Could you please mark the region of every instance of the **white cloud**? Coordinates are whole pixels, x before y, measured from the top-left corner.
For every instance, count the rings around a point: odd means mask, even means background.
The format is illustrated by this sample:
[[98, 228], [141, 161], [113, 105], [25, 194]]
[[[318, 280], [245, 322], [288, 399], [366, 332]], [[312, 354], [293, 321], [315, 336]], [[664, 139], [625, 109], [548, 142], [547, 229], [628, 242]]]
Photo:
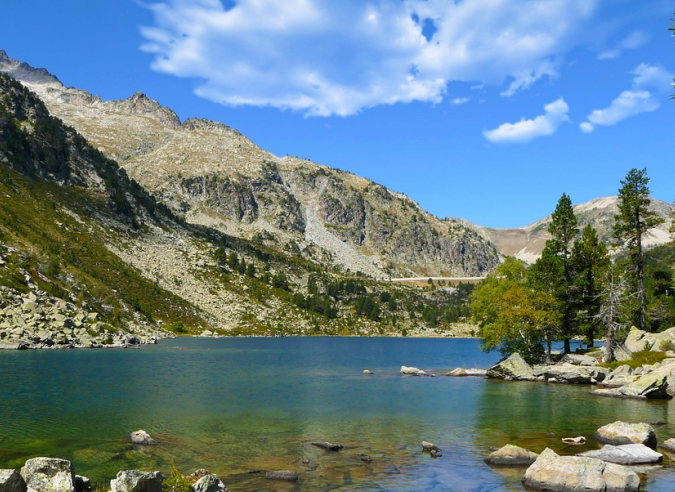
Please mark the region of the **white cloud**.
[[149, 7], [154, 15], [154, 25], [140, 29], [145, 41], [141, 48], [155, 56], [151, 67], [156, 71], [197, 80], [196, 94], [226, 105], [268, 106], [299, 111], [309, 115], [349, 115], [371, 106], [419, 101], [437, 103], [445, 97], [447, 84], [456, 81], [491, 85], [507, 83], [504, 96], [526, 89], [543, 77], [555, 77], [563, 57], [578, 41], [600, 0], [531, 0], [525, 3], [506, 0], [465, 0], [454, 2], [442, 0], [373, 0], [366, 2], [359, 0], [322, 1], [318, 0], [234, 0], [226, 9], [220, 0], [165, 0]]
[[625, 50], [636, 49], [646, 44], [650, 37], [645, 32], [637, 30], [630, 33], [627, 37], [623, 39], [614, 47], [598, 54], [597, 58], [600, 60], [618, 58]]
[[533, 119], [522, 119], [516, 123], [505, 123], [493, 130], [487, 130], [483, 132], [484, 137], [488, 140], [494, 143], [525, 143], [539, 137], [552, 135], [559, 127], [563, 123], [569, 121], [568, 113], [569, 107], [562, 97], [555, 101], [544, 106], [545, 113]]
[[669, 88], [671, 77], [662, 67], [645, 64], [641, 64], [632, 72], [634, 76], [631, 90], [624, 91], [610, 103], [608, 107], [592, 111], [580, 125], [580, 129], [585, 133], [592, 133], [597, 126], [610, 126], [641, 113], [650, 112], [657, 110], [666, 92]]
[[465, 97], [456, 97], [458, 98], [454, 98], [449, 102], [454, 105], [460, 105], [468, 103], [470, 100], [469, 98]]

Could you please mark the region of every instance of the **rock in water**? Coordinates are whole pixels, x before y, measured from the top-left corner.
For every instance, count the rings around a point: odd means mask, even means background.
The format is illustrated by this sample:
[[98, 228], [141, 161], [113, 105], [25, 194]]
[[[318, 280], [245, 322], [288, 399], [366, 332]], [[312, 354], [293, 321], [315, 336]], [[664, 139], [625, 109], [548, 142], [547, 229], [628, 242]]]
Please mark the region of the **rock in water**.
[[490, 465], [501, 466], [529, 466], [537, 459], [538, 455], [535, 453], [523, 448], [509, 444], [508, 444], [493, 452], [485, 458], [485, 462]]
[[508, 380], [515, 380], [534, 381], [536, 378], [532, 368], [518, 353], [514, 353], [506, 359], [487, 370], [486, 375], [488, 378], [492, 378]]
[[13, 469], [0, 469], [0, 492], [26, 492], [27, 489], [25, 481], [17, 471]]
[[294, 482], [298, 481], [299, 477], [297, 472], [291, 471], [266, 471], [265, 478], [269, 480], [277, 480], [281, 481]]
[[643, 444], [652, 448], [656, 448], [657, 440], [654, 430], [651, 425], [644, 423], [629, 423], [618, 421], [606, 425], [597, 430], [594, 437], [599, 441], [606, 444], [618, 445], [627, 444]]
[[659, 447], [670, 453], [675, 453], [675, 438], [670, 438], [663, 442]]
[[118, 472], [116, 479], [110, 480], [111, 492], [162, 492], [162, 487], [163, 477], [159, 471], [148, 472], [144, 472], [137, 470], [127, 470]]
[[338, 451], [344, 448], [343, 447], [342, 445], [328, 442], [312, 442], [311, 444], [326, 450], [333, 451]]
[[606, 445], [598, 450], [593, 450], [578, 454], [580, 456], [595, 458], [607, 462], [625, 465], [639, 465], [659, 463], [663, 460], [663, 455], [642, 444], [627, 444], [618, 446]]
[[147, 432], [142, 429], [138, 429], [140, 430], [135, 431], [130, 434], [130, 438], [131, 442], [135, 444], [150, 445], [156, 445], [157, 443]]
[[217, 475], [213, 474], [208, 474], [201, 477], [193, 486], [193, 492], [228, 492], [224, 484]]
[[63, 459], [38, 457], [27, 461], [21, 469], [21, 475], [26, 483], [27, 488], [42, 492], [75, 492], [75, 476], [71, 462]]
[[622, 491], [631, 492], [639, 490], [640, 480], [635, 472], [624, 466], [611, 463], [606, 463], [598, 459], [575, 456], [559, 456], [548, 448], [542, 452], [534, 463], [527, 469], [523, 482], [526, 487], [541, 490], [573, 492], [591, 492]]
[[423, 447], [423, 451], [441, 451], [441, 449], [432, 443], [427, 441], [423, 441], [422, 444]]

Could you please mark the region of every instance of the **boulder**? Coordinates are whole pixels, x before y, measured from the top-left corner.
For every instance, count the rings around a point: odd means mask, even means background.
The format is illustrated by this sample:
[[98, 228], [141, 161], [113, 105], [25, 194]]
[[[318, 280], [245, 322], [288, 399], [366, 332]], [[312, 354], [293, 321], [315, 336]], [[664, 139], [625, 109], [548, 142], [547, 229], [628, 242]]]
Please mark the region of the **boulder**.
[[294, 482], [298, 481], [299, 477], [297, 472], [291, 471], [266, 471], [265, 478], [269, 480], [277, 480], [281, 481]]
[[656, 436], [653, 427], [646, 423], [629, 423], [617, 421], [606, 425], [598, 429], [594, 435], [595, 439], [603, 443], [615, 445], [630, 444], [643, 444], [655, 449], [657, 442]]
[[26, 492], [27, 488], [26, 484], [23, 478], [16, 470], [12, 469], [0, 469], [0, 492]]
[[666, 451], [671, 453], [675, 453], [675, 438], [670, 438], [663, 442], [659, 447]]
[[34, 489], [41, 492], [75, 492], [75, 476], [71, 462], [64, 459], [39, 457], [37, 458], [29, 459], [21, 469], [21, 475], [26, 484], [29, 489]]
[[159, 471], [147, 472], [143, 472], [139, 470], [128, 470], [118, 472], [116, 478], [110, 481], [111, 488], [111, 492], [162, 492], [162, 487], [163, 477]]
[[208, 474], [203, 476], [193, 484], [193, 492], [228, 492], [223, 482], [219, 479], [217, 475], [213, 474]]
[[536, 377], [542, 377], [547, 381], [553, 380], [560, 383], [579, 384], [592, 384], [605, 379], [609, 372], [607, 369], [598, 367], [582, 366], [565, 362], [560, 364], [538, 367], [532, 370]]
[[602, 449], [589, 451], [578, 454], [578, 456], [594, 458], [607, 462], [624, 465], [639, 465], [659, 463], [663, 460], [663, 455], [642, 444], [625, 444], [616, 446], [610, 445], [605, 445]]
[[622, 386], [614, 388], [596, 390], [592, 393], [601, 396], [646, 400], [647, 399], [669, 399], [673, 397], [668, 392], [670, 388], [668, 375], [655, 373], [651, 373], [638, 377], [633, 381]]
[[401, 366], [400, 372], [403, 374], [417, 376], [428, 376], [431, 375], [423, 370], [413, 367]]
[[632, 359], [632, 351], [627, 348], [624, 344], [618, 344], [614, 347], [613, 354], [615, 360], [620, 361], [627, 361]]
[[597, 366], [598, 362], [596, 358], [587, 355], [579, 354], [566, 354], [561, 358], [560, 363], [566, 363], [575, 365], [586, 366]]
[[526, 487], [541, 490], [573, 492], [608, 491], [639, 491], [640, 479], [635, 472], [624, 466], [605, 462], [592, 458], [576, 456], [559, 456], [548, 448], [541, 453], [537, 459], [526, 471], [523, 482]]
[[157, 443], [147, 432], [142, 429], [132, 432], [129, 437], [132, 443], [136, 444], [149, 445], [156, 445]]
[[537, 459], [538, 455], [535, 453], [523, 448], [509, 444], [507, 444], [498, 450], [491, 453], [484, 461], [489, 465], [504, 466], [529, 466]]
[[467, 368], [469, 369], [461, 368], [457, 368], [445, 374], [447, 376], [464, 377], [468, 376], [481, 377], [485, 377], [488, 370], [476, 368]]
[[537, 380], [532, 368], [518, 353], [514, 353], [506, 359], [488, 369], [485, 377], [508, 380], [515, 380], [532, 381]]
[[634, 327], [632, 327], [627, 337], [625, 344], [628, 349], [634, 352], [645, 350], [662, 350], [670, 344], [675, 343], [675, 327], [663, 331], [659, 333], [649, 333]]

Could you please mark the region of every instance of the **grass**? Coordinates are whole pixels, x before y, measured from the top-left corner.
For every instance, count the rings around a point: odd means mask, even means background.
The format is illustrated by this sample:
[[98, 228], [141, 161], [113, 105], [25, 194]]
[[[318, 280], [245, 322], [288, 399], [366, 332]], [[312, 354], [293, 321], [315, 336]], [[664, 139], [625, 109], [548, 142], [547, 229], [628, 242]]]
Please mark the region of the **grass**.
[[610, 363], [603, 364], [600, 366], [613, 370], [623, 365], [627, 365], [633, 369], [647, 365], [652, 365], [662, 361], [666, 358], [665, 352], [644, 350], [638, 352], [634, 352], [631, 359], [626, 361], [614, 361]]

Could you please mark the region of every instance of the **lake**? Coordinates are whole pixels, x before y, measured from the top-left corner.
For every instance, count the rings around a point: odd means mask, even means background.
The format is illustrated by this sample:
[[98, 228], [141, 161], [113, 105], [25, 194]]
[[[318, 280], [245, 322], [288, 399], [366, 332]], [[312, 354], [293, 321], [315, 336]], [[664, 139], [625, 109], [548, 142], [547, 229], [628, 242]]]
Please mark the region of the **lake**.
[[[599, 447], [591, 437], [598, 427], [617, 420], [669, 422], [656, 428], [659, 441], [675, 436], [674, 403], [608, 399], [590, 395], [590, 387], [446, 377], [442, 374], [456, 367], [487, 367], [498, 361], [498, 354], [482, 354], [476, 339], [342, 338], [184, 338], [169, 340], [137, 350], [93, 350], [0, 352], [0, 468], [19, 468], [29, 457], [50, 456], [72, 460], [76, 473], [90, 477], [95, 485], [106, 487], [117, 471], [130, 468], [159, 469], [167, 475], [172, 463], [184, 474], [204, 467], [221, 476], [230, 491], [277, 490], [407, 490], [471, 491], [524, 490], [520, 482], [524, 470], [493, 470], [482, 462], [492, 447], [512, 443], [539, 452], [548, 446], [560, 453], [571, 454]], [[675, 490], [675, 468], [667, 456], [664, 466], [642, 476], [646, 491]], [[297, 484], [266, 482], [260, 470], [295, 470], [301, 475]], [[128, 433], [142, 427], [160, 442], [157, 446], [134, 446], [127, 441]], [[397, 373], [402, 365], [436, 370], [438, 378], [403, 376]], [[346, 446], [339, 452], [326, 452], [310, 444], [314, 441], [332, 441]], [[423, 439], [442, 447], [442, 457], [433, 458], [420, 450]], [[569, 448], [559, 438], [580, 435], [590, 438], [587, 445]], [[370, 455], [371, 463], [362, 462], [360, 454]], [[375, 372], [364, 376], [363, 369]]]

